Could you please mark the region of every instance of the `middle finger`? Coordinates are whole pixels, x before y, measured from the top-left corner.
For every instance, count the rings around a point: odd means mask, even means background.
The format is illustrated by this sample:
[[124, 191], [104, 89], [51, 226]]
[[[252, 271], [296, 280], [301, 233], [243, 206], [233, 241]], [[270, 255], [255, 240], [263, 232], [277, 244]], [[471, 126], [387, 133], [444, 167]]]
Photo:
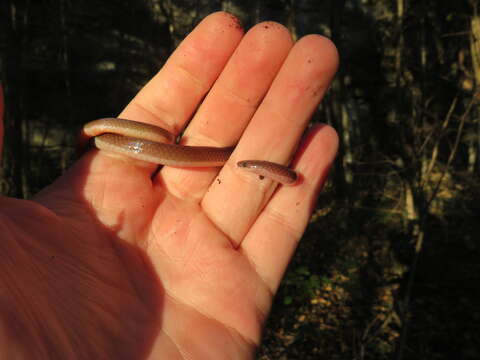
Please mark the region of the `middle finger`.
[[[286, 28], [277, 23], [266, 22], [257, 25], [247, 32], [219, 77], [211, 89], [184, 133], [181, 143], [185, 145], [196, 145], [222, 147], [235, 145], [259, 105], [286, 57], [292, 45], [291, 37]], [[166, 186], [170, 192], [180, 198], [188, 198], [199, 201], [203, 196], [218, 172], [219, 168], [190, 169], [184, 168], [164, 167], [160, 173], [162, 185]]]

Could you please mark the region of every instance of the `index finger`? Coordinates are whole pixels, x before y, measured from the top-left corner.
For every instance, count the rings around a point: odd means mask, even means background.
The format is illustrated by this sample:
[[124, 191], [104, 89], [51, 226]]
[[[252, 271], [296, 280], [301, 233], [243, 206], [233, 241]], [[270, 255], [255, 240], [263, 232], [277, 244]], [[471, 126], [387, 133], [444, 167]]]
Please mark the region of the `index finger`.
[[[173, 53], [159, 72], [150, 80], [121, 113], [119, 117], [151, 124], [161, 127], [177, 135], [181, 132], [195, 111], [198, 105], [219, 75], [243, 36], [243, 30], [239, 22], [234, 16], [224, 12], [217, 12], [206, 17], [181, 43]], [[151, 164], [151, 169], [155, 169], [157, 165]]]

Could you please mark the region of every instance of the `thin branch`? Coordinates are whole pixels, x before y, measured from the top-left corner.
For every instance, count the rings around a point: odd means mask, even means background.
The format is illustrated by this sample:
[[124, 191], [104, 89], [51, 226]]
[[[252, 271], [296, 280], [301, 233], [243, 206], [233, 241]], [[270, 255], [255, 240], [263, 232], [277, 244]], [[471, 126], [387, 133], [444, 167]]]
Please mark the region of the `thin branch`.
[[470, 33], [470, 31], [461, 31], [463, 32], [459, 32], [449, 33], [441, 35], [441, 37], [449, 37], [460, 36], [469, 35]]
[[437, 159], [439, 151], [438, 150], [439, 146], [444, 134], [445, 134], [451, 119], [454, 110], [458, 101], [458, 95], [453, 100], [444, 121], [443, 121], [439, 136], [437, 136], [437, 140], [433, 150], [432, 151], [432, 156], [425, 175], [422, 180], [420, 187], [424, 186], [432, 171]]
[[445, 167], [426, 205], [424, 210], [427, 212], [431, 204], [437, 195], [437, 194], [445, 176], [451, 165], [451, 164], [455, 157], [459, 146], [463, 130], [467, 115], [471, 112], [472, 107], [476, 100], [473, 96], [460, 120], [460, 123], [457, 132], [457, 134], [453, 148], [450, 154]]

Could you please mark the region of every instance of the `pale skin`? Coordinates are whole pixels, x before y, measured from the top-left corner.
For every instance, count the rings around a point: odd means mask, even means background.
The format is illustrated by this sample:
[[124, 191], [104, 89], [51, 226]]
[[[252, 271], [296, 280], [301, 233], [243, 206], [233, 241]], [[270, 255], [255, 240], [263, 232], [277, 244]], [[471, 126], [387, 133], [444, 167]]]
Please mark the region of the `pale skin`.
[[[337, 69], [338, 57], [335, 47], [329, 40], [317, 35], [309, 35], [294, 43], [286, 28], [276, 23], [260, 23], [244, 34], [237, 21], [227, 13], [215, 13], [204, 19], [185, 39], [162, 68], [118, 116], [161, 126], [176, 134], [185, 130], [182, 143], [190, 145], [237, 146], [228, 163], [222, 168], [192, 169], [165, 167], [154, 176], [156, 165], [127, 159], [98, 150], [90, 150], [64, 175], [29, 201], [0, 197], [0, 358], [17, 359], [252, 359], [260, 342], [263, 326], [285, 270], [303, 233], [337, 150], [338, 139], [334, 129], [325, 125], [316, 125], [301, 139], [311, 115], [327, 90]], [[264, 159], [286, 164], [293, 157], [292, 166], [304, 179], [296, 186], [281, 186], [236, 168], [236, 161], [246, 159]]]

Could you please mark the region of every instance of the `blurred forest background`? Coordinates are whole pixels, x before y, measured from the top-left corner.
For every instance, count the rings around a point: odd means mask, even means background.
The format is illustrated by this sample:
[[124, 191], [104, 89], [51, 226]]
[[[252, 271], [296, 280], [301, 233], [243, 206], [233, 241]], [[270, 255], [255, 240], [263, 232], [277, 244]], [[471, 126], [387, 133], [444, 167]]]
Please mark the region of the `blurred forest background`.
[[246, 29], [262, 20], [275, 20], [287, 25], [295, 39], [312, 32], [331, 37], [340, 50], [341, 64], [335, 82], [312, 120], [331, 123], [341, 135], [341, 150], [327, 185], [274, 304], [257, 359], [480, 359], [480, 186], [479, 172], [480, 124], [480, 9], [476, 0], [210, 0], [122, 0], [102, 1], [40, 0], [0, 0], [0, 74], [6, 97], [5, 150], [0, 175], [0, 190], [3, 194], [27, 198], [65, 171], [73, 160], [76, 129], [89, 120], [118, 114], [140, 88], [155, 73], [185, 35], [206, 15], [219, 9], [231, 12], [241, 19]]

